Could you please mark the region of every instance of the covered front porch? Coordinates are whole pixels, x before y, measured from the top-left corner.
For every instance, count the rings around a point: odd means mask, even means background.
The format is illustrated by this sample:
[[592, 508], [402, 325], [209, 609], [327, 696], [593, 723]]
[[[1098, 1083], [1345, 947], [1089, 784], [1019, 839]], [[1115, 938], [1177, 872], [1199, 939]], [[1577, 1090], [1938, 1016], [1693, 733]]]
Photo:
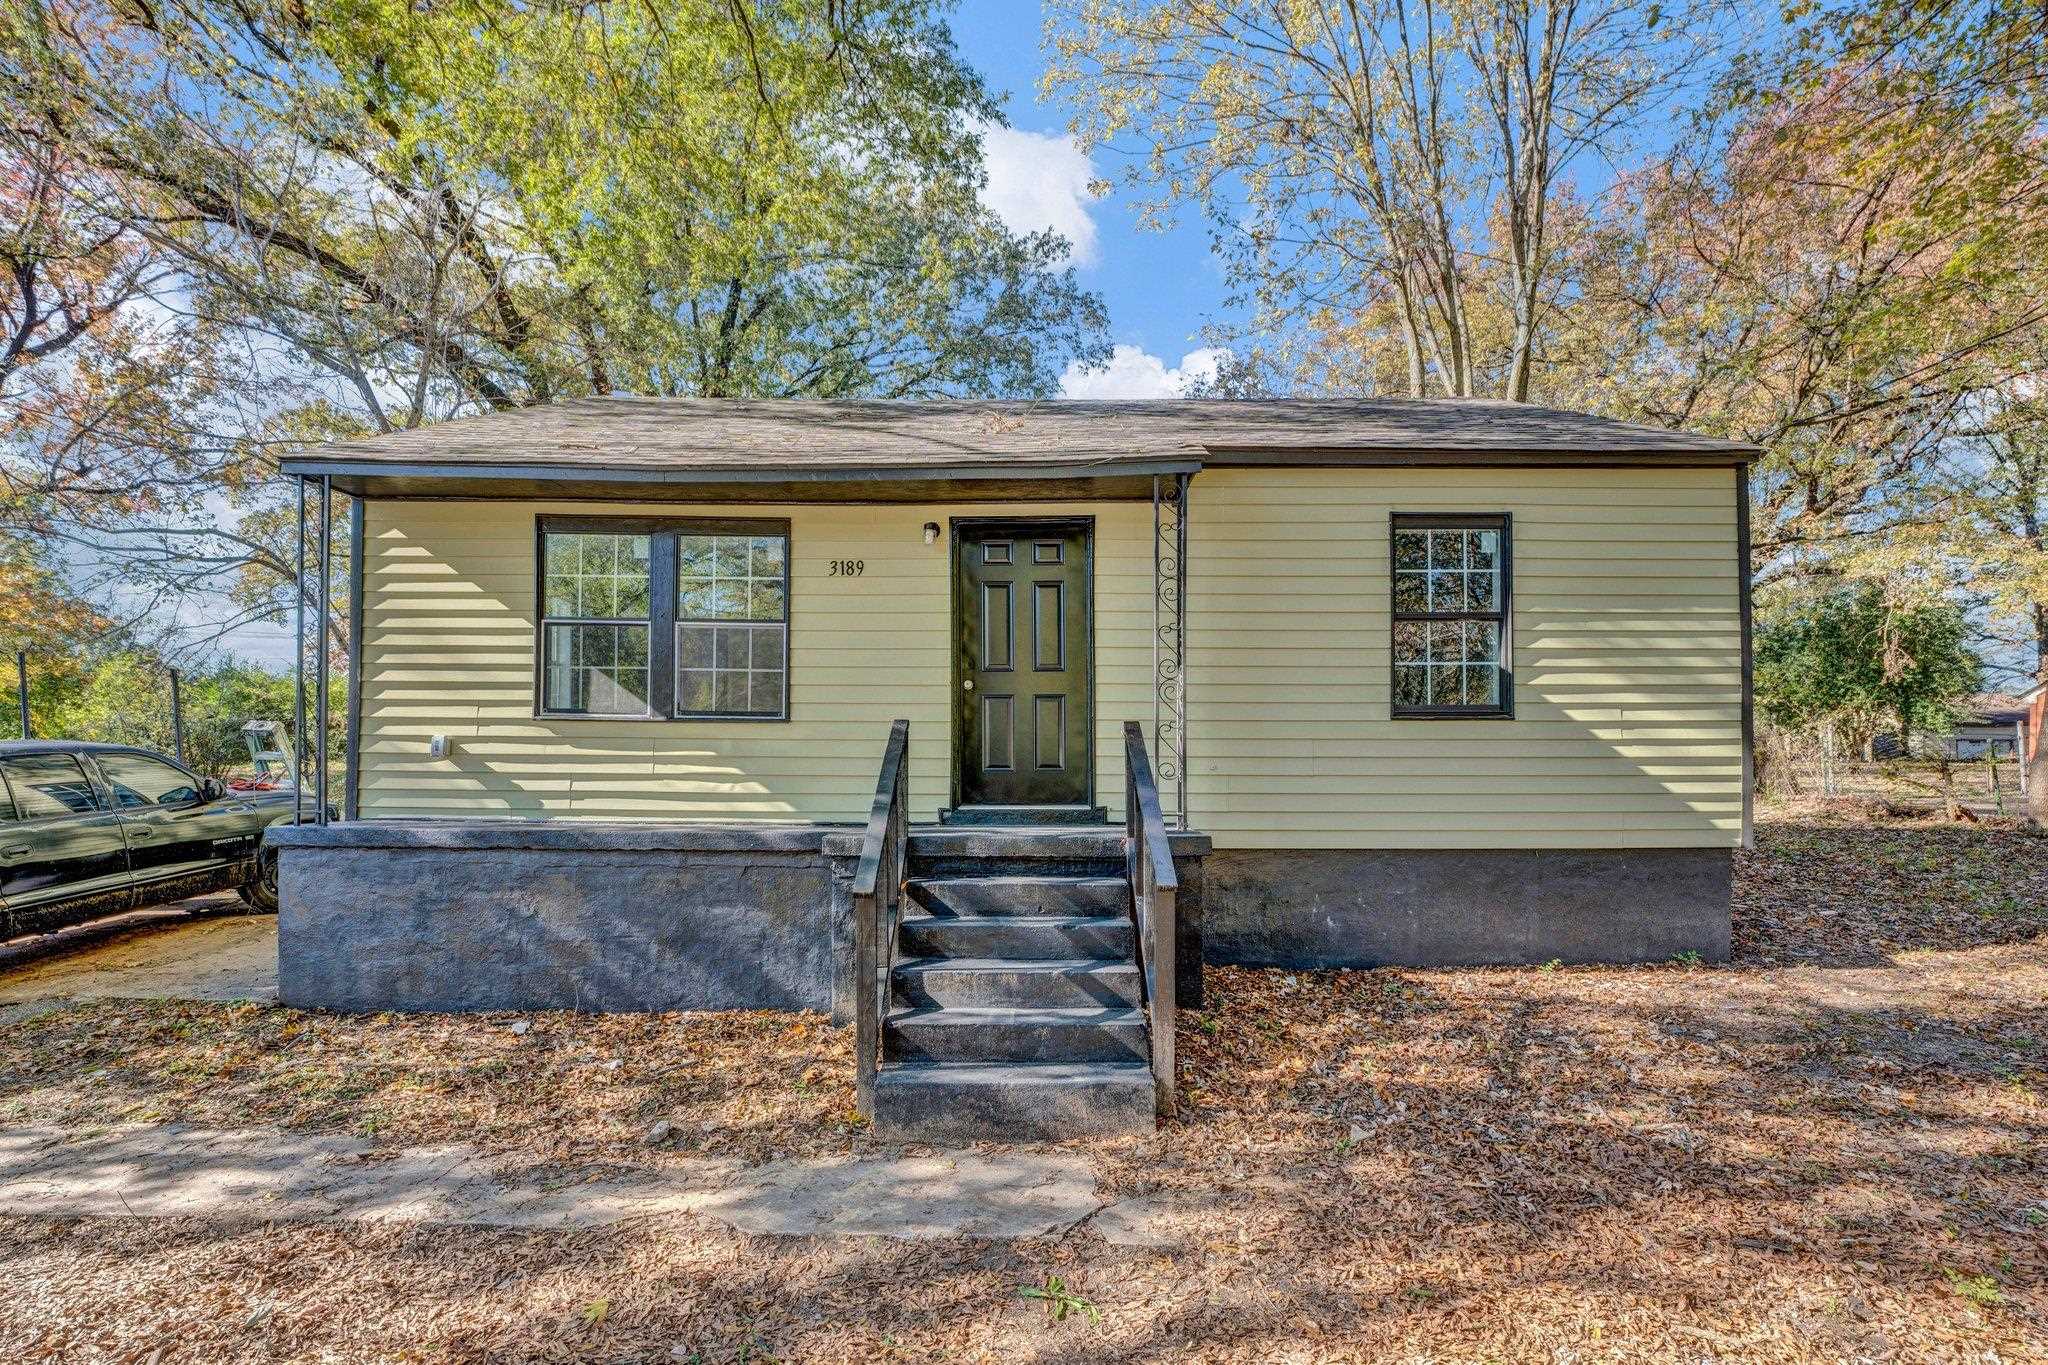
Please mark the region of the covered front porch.
[[[618, 468], [399, 465], [353, 458], [293, 461], [301, 492], [301, 554], [313, 583], [298, 622], [302, 735], [329, 734], [326, 642], [345, 635], [349, 648], [342, 773], [328, 773], [325, 747], [308, 743], [307, 765], [346, 819], [511, 819], [833, 824], [860, 820], [873, 779], [877, 737], [898, 714], [913, 719], [912, 810], [919, 822], [1103, 823], [1120, 803], [1122, 725], [1144, 725], [1169, 822], [1187, 827], [1187, 507], [1196, 460], [1141, 453], [997, 468], [836, 468], [668, 470], [659, 479]], [[329, 618], [337, 566], [346, 563], [347, 631]], [[345, 495], [346, 557], [320, 533]]]
[[[291, 1004], [343, 1010], [825, 1010], [856, 1027], [863, 1111], [905, 1138], [1054, 1135], [1145, 1126], [1173, 1101], [1173, 1010], [1202, 997], [1201, 863], [1210, 841], [1188, 829], [1185, 584], [1190, 461], [1123, 456], [1032, 468], [865, 470], [842, 477], [770, 478], [758, 465], [651, 481], [602, 470], [406, 469], [301, 464], [302, 537], [321, 588], [299, 636], [313, 733], [324, 734], [331, 547], [319, 533], [348, 494], [350, 650], [342, 819], [311, 811], [273, 840], [281, 858], [280, 996]], [[315, 785], [330, 781], [315, 745]]]
[[346, 821], [279, 827], [273, 839], [280, 861], [279, 996], [286, 1004], [348, 1011], [822, 1009], [854, 1026], [861, 1111], [887, 1133], [910, 1141], [1055, 1138], [1145, 1128], [1175, 1103], [1174, 1014], [1202, 1003], [1202, 866], [1208, 838], [1166, 825], [1141, 725], [1124, 727], [1125, 807], [1121, 824], [991, 822], [911, 824], [907, 780], [910, 722], [896, 721], [882, 753], [870, 817], [865, 827], [499, 822]]

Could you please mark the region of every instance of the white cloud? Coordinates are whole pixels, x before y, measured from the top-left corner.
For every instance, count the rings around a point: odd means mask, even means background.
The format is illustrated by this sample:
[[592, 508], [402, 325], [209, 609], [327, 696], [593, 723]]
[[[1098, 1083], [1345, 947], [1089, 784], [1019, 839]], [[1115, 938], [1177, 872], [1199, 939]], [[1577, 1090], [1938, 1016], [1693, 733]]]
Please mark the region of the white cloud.
[[982, 129], [984, 161], [988, 175], [986, 202], [1006, 226], [1021, 233], [1051, 228], [1071, 243], [1073, 264], [1085, 268], [1098, 263], [1097, 228], [1089, 212], [1095, 197], [1089, 185], [1096, 177], [1089, 157], [1079, 149], [1069, 135], [1035, 133], [990, 125]]
[[1061, 378], [1061, 395], [1069, 399], [1150, 399], [1183, 397], [1192, 385], [1213, 380], [1227, 352], [1218, 348], [1201, 348], [1185, 354], [1177, 367], [1169, 368], [1162, 359], [1133, 345], [1117, 344], [1105, 366], [1085, 369], [1070, 361]]

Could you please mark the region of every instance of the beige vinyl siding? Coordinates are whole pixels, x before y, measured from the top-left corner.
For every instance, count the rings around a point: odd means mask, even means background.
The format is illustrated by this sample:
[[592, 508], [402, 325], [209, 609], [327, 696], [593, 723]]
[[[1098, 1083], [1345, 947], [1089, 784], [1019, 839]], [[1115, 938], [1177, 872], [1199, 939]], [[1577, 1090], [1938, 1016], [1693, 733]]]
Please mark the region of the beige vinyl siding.
[[[1726, 469], [1427, 469], [1207, 470], [1193, 482], [1189, 583], [1190, 803], [1195, 823], [1222, 847], [1453, 848], [1735, 846], [1742, 828], [1741, 665], [1734, 470]], [[1512, 515], [1514, 719], [1390, 719], [1389, 518], [1393, 512], [1507, 513]]]
[[[950, 575], [946, 537], [925, 546], [921, 527], [959, 515], [1088, 515], [1096, 518], [1097, 799], [1121, 810], [1121, 720], [1151, 717], [1152, 635], [1151, 509], [1148, 504], [664, 507], [630, 504], [370, 501], [365, 508], [361, 812], [366, 817], [570, 818], [796, 822], [865, 820], [890, 722], [900, 715], [912, 721], [912, 818], [929, 821], [950, 797]], [[791, 524], [790, 718], [787, 722], [535, 719], [535, 518], [541, 514], [642, 515], [787, 518]], [[835, 558], [865, 561], [859, 578], [830, 576]], [[427, 755], [432, 735], [447, 734], [453, 747], [445, 761]]]

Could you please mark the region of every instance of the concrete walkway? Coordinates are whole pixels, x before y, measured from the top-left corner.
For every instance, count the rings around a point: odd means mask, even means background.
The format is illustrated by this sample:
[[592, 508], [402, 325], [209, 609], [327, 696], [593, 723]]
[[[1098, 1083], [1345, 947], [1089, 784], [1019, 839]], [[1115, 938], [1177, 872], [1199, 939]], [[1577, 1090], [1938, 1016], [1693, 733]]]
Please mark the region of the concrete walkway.
[[1120, 1244], [1161, 1244], [1161, 1213], [1144, 1200], [1105, 1208], [1084, 1159], [1029, 1153], [777, 1162], [752, 1168], [709, 1160], [621, 1177], [588, 1178], [566, 1170], [545, 1182], [500, 1179], [494, 1161], [462, 1146], [391, 1151], [352, 1137], [213, 1130], [166, 1125], [124, 1128], [81, 1139], [44, 1127], [0, 1130], [0, 1213], [69, 1217], [193, 1217], [270, 1220], [351, 1220], [579, 1230], [667, 1214], [705, 1215], [752, 1234], [1017, 1239], [1059, 1235], [1102, 1213], [1096, 1229]]

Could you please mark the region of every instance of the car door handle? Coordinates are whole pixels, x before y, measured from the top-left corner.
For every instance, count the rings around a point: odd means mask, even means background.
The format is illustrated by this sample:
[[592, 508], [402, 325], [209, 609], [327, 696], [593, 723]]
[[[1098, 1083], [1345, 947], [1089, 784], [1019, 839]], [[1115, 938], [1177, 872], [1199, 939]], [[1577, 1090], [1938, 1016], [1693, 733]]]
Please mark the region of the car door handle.
[[27, 854], [32, 850], [27, 846], [14, 846], [0, 849], [0, 857], [13, 857]]
[[155, 838], [158, 832], [153, 829], [142, 827], [130, 827], [129, 832], [132, 838], [143, 839]]

